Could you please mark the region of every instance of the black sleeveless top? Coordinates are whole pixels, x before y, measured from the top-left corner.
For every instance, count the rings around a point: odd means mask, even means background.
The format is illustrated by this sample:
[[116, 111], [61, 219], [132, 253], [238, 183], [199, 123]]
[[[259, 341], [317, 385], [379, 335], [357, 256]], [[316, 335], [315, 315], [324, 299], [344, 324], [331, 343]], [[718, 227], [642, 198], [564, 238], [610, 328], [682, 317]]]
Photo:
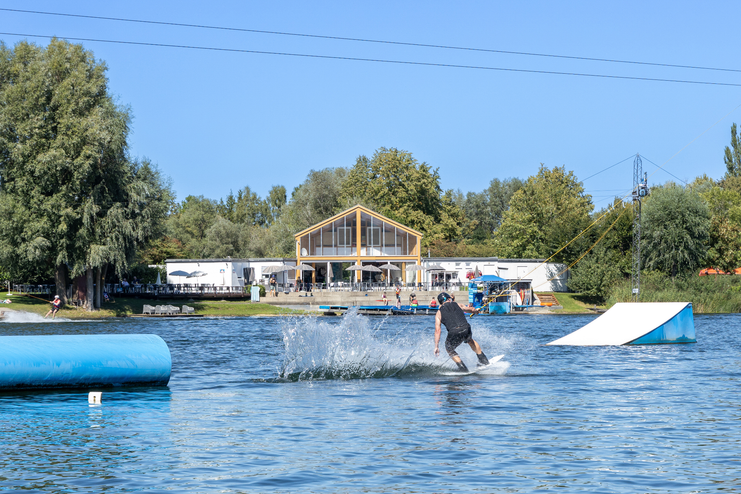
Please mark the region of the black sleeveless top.
[[466, 319], [466, 315], [457, 303], [452, 301], [444, 304], [440, 307], [439, 311], [441, 315], [441, 321], [449, 332], [454, 331], [458, 331], [471, 328]]

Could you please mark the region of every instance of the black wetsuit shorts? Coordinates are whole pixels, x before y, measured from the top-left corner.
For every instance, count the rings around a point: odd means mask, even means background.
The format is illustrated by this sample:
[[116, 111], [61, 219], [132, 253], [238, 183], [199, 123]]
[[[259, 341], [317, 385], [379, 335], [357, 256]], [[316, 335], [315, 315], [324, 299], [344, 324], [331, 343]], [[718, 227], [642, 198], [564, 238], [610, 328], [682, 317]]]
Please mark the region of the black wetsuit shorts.
[[472, 338], [472, 334], [470, 324], [465, 327], [461, 327], [448, 330], [447, 336], [445, 342], [446, 351], [451, 355], [457, 355], [456, 348], [463, 343], [468, 343]]

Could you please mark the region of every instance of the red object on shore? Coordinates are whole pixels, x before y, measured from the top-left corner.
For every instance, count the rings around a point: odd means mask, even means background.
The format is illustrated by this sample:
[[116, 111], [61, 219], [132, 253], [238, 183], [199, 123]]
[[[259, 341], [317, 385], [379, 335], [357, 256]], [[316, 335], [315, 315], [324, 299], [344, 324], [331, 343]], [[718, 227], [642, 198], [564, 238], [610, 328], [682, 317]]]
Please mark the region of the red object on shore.
[[741, 268], [736, 268], [733, 273], [729, 273], [713, 268], [706, 268], [704, 269], [703, 269], [699, 272], [699, 276], [716, 275], [741, 274]]

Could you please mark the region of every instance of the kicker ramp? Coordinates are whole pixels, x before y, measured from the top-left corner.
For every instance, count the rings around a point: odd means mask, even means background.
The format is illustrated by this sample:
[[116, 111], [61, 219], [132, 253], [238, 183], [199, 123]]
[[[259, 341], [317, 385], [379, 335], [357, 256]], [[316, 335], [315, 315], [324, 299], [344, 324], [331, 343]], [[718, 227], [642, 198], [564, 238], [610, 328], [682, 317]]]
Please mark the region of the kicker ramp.
[[572, 333], [547, 344], [548, 345], [594, 346], [607, 345], [692, 343], [696, 342], [693, 316], [691, 303], [680, 302], [670, 303], [618, 303], [592, 322]]

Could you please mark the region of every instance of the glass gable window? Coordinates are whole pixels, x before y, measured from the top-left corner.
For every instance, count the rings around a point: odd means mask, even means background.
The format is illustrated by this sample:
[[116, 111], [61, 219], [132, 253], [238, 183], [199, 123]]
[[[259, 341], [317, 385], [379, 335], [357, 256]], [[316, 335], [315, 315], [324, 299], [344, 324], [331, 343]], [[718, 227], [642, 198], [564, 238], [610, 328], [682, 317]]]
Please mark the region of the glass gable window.
[[397, 249], [396, 242], [396, 227], [384, 222], [382, 227], [383, 237], [383, 247], [382, 245], [383, 254], [388, 256], [401, 255], [400, 250]]
[[418, 248], [418, 240], [416, 236], [393, 224], [361, 211], [359, 229], [357, 224], [358, 212], [354, 211], [346, 215], [322, 226], [303, 235], [299, 239], [299, 255], [303, 257], [354, 256], [358, 255], [378, 257], [385, 256], [406, 256], [415, 255]]
[[301, 256], [345, 256], [356, 255], [356, 234], [355, 230], [356, 226], [356, 217], [355, 213], [351, 213], [328, 224], [319, 229], [310, 232], [300, 238], [300, 252]]
[[408, 235], [408, 248], [407, 255], [414, 255], [416, 254], [417, 246], [417, 237], [413, 235]]

